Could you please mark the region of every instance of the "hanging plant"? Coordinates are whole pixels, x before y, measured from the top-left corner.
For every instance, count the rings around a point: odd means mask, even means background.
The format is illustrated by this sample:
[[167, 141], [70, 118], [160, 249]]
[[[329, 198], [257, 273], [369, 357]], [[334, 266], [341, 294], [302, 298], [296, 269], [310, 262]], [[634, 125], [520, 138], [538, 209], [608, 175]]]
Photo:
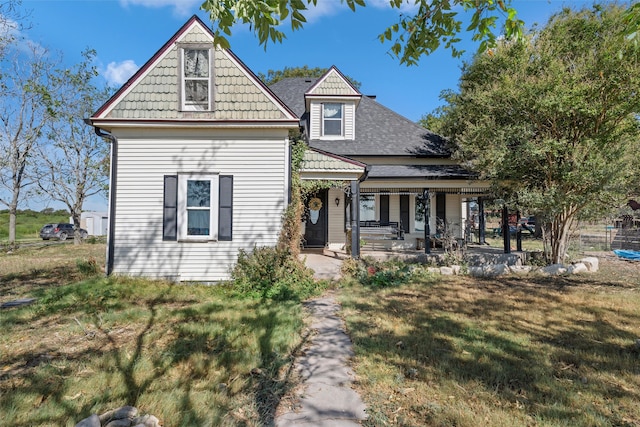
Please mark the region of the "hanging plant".
[[313, 197], [309, 202], [308, 206], [311, 211], [319, 211], [322, 207], [322, 202], [319, 198], [315, 197]]

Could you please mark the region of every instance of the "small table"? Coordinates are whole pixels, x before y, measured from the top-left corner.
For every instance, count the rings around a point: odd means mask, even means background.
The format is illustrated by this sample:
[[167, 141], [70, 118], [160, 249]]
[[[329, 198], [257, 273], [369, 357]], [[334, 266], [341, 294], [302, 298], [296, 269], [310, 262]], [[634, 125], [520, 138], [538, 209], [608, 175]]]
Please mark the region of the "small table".
[[424, 249], [424, 238], [422, 238], [418, 237], [417, 239], [416, 237], [416, 250], [420, 250]]

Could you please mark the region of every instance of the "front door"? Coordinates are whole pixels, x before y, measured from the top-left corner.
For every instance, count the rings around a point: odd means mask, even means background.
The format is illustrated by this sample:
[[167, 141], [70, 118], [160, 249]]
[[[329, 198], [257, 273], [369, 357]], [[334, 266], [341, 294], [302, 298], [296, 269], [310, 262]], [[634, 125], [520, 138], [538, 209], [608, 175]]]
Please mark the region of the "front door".
[[306, 219], [304, 240], [305, 238], [305, 247], [316, 248], [325, 246], [327, 241], [327, 190], [322, 190], [307, 198], [305, 206]]

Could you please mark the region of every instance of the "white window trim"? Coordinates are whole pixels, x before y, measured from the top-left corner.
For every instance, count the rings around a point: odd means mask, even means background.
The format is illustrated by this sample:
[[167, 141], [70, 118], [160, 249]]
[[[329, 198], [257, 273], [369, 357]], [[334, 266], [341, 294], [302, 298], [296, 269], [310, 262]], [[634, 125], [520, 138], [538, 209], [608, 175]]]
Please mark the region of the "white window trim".
[[[177, 223], [178, 241], [194, 241], [198, 242], [217, 241], [218, 237], [218, 221], [219, 199], [219, 174], [186, 173], [178, 174]], [[210, 235], [187, 235], [187, 180], [202, 180], [211, 182], [210, 207]]]
[[[213, 72], [214, 50], [209, 45], [197, 44], [185, 44], [180, 46], [179, 53], [179, 76], [180, 98], [180, 111], [212, 111], [213, 107]], [[209, 72], [209, 76], [205, 78], [190, 77], [189, 80], [208, 80], [208, 87], [207, 108], [203, 110], [199, 108], [196, 104], [186, 104], [186, 95], [185, 82], [187, 79], [184, 74], [185, 59], [184, 56], [186, 50], [208, 50]]]
[[[345, 139], [345, 111], [346, 113], [345, 103], [341, 102], [322, 102], [320, 112], [321, 113], [320, 134], [323, 139]], [[324, 109], [326, 104], [340, 105], [341, 109], [340, 127], [340, 134], [335, 134], [325, 135], [325, 120], [327, 120], [324, 115]], [[329, 119], [329, 121], [338, 121], [335, 119]]]

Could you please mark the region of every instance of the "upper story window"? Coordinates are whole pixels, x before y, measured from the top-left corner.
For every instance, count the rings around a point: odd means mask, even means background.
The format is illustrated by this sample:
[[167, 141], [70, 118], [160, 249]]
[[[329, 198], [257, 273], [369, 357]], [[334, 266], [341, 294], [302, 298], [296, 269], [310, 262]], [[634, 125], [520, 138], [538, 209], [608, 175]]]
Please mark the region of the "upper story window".
[[338, 103], [323, 103], [323, 116], [322, 131], [323, 136], [342, 136], [344, 127], [343, 125], [344, 109], [344, 104]]
[[182, 49], [182, 108], [186, 111], [207, 111], [211, 110], [211, 81], [210, 48], [188, 48], [186, 47]]

